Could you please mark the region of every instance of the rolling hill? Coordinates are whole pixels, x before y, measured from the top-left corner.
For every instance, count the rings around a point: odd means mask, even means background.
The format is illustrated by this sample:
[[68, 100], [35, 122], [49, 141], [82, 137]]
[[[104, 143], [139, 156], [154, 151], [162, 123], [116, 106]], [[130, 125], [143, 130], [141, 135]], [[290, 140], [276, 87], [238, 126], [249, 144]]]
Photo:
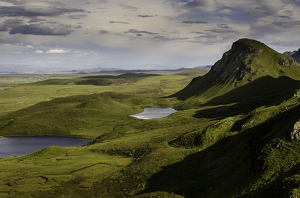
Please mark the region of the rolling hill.
[[300, 68], [294, 59], [286, 55], [278, 53], [261, 42], [249, 39], [241, 39], [233, 43], [232, 48], [228, 51], [224, 53], [222, 58], [214, 64], [209, 72], [203, 76], [194, 78], [188, 86], [175, 94], [171, 96], [183, 101], [177, 108], [182, 109], [193, 108], [205, 103], [216, 104], [241, 103], [247, 101], [252, 103], [256, 100], [260, 100], [264, 99], [268, 100], [271, 98], [291, 93], [289, 91], [293, 92], [295, 85], [298, 85], [300, 78]]
[[[170, 86], [169, 78], [175, 79], [179, 76], [148, 76], [146, 81], [138, 80], [130, 93], [106, 92], [67, 96], [44, 101], [0, 116], [0, 136], [22, 136], [37, 135], [81, 137], [91, 138], [91, 142], [83, 147], [65, 147], [51, 146], [24, 156], [0, 159], [1, 171], [0, 178], [0, 197], [92, 197], [175, 198], [280, 198], [284, 197], [293, 198], [300, 197], [300, 111], [300, 68], [292, 57], [280, 54], [258, 41], [247, 39], [242, 39], [233, 43], [232, 47], [204, 76], [195, 78], [183, 89], [168, 97], [163, 97], [158, 94], [142, 95], [137, 93], [139, 84], [153, 86], [153, 80], [159, 77], [160, 89]], [[128, 115], [141, 112], [144, 107], [176, 107], [179, 111], [165, 118], [141, 120]], [[34, 91], [41, 86], [49, 87], [49, 83], [77, 90], [79, 85], [68, 85], [69, 81], [45, 81], [31, 86]], [[127, 74], [110, 78], [110, 82], [117, 80], [145, 76], [141, 74]], [[91, 80], [96, 81], [103, 78], [93, 76], [80, 79], [76, 82]], [[97, 84], [96, 88], [100, 90], [109, 87]], [[181, 74], [190, 76], [195, 69]], [[128, 84], [108, 86], [120, 86], [124, 90]], [[24, 96], [18, 92], [18, 98]], [[8, 89], [1, 93], [9, 93]]]

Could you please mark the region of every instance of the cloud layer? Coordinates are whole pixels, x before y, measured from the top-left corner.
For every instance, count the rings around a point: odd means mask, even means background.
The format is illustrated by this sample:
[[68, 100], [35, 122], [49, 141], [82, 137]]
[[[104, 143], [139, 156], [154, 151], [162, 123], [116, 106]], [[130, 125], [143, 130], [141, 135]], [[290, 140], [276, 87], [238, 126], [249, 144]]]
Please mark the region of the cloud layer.
[[92, 0], [85, 2], [78, 0], [63, 0], [59, 2], [50, 0], [0, 0], [0, 41], [2, 46], [0, 55], [2, 62], [15, 64], [22, 63], [40, 65], [44, 67], [88, 67], [102, 64], [107, 66], [132, 69], [137, 68], [151, 69], [159, 65], [164, 65], [169, 68], [188, 67], [211, 64], [215, 62], [221, 57], [223, 52], [229, 49], [234, 41], [245, 37], [259, 40], [269, 45], [278, 51], [282, 52], [287, 50], [291, 51], [300, 48], [300, 0], [243, 0], [239, 1], [229, 0], [177, 0], [147, 1], [131, 0], [127, 1], [117, 0]]

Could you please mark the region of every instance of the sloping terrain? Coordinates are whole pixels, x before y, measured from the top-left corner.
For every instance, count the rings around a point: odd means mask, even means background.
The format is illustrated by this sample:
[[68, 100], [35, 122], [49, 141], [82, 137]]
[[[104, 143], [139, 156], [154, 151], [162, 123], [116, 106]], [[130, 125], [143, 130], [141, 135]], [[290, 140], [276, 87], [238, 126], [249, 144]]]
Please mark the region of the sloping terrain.
[[262, 97], [274, 98], [278, 95], [288, 94], [289, 89], [293, 90], [297, 84], [299, 79], [300, 68], [294, 59], [286, 55], [281, 54], [275, 51], [264, 44], [254, 40], [246, 39], [240, 39], [234, 43], [229, 51], [224, 53], [222, 58], [214, 64], [211, 70], [205, 75], [200, 77], [194, 78], [188, 86], [172, 96], [185, 101], [176, 108], [194, 108], [209, 101], [213, 104], [221, 104], [241, 102], [249, 99], [252, 104], [256, 99], [260, 101]]
[[[110, 92], [64, 97], [38, 103], [32, 106], [0, 116], [0, 135], [6, 136], [31, 135], [59, 135], [77, 137], [89, 137], [92, 142], [80, 148], [63, 148], [56, 146], [49, 147], [25, 156], [0, 159], [0, 197], [110, 197], [121, 198], [125, 197], [148, 198], [152, 197], [179, 198], [231, 198], [300, 197], [300, 173], [299, 169], [300, 159], [300, 100], [299, 67], [291, 57], [279, 54], [260, 42], [247, 39], [241, 39], [233, 44], [233, 48], [226, 53], [205, 76], [195, 78], [188, 86], [170, 97], [162, 97], [151, 95], [139, 95], [135, 89], [131, 94]], [[145, 120], [141, 120], [127, 115], [141, 112], [144, 107], [175, 107], [182, 110], [165, 118]], [[142, 83], [151, 83], [152, 77]], [[97, 86], [100, 90], [103, 86]]]

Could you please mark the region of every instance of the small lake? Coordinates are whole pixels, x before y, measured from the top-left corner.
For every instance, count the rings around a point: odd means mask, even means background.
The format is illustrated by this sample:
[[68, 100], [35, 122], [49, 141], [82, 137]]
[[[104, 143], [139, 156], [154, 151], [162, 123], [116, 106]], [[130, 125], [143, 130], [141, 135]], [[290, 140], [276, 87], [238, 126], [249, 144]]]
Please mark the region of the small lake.
[[174, 113], [177, 112], [177, 111], [171, 108], [144, 108], [144, 111], [142, 113], [130, 115], [131, 116], [141, 119], [148, 119], [161, 118], [169, 116], [169, 115]]
[[28, 154], [46, 147], [56, 145], [63, 147], [79, 147], [91, 141], [87, 139], [70, 138], [66, 137], [62, 137], [40, 136], [35, 136], [33, 137], [14, 137], [0, 138], [0, 158], [12, 156], [19, 156]]
[[12, 87], [0, 87], [0, 89], [5, 89], [10, 88]]

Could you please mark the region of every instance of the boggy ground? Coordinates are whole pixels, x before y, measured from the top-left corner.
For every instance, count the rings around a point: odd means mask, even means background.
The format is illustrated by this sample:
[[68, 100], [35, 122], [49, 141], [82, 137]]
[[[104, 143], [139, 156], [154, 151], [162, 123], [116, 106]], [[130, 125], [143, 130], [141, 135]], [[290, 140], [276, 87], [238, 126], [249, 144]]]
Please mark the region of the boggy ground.
[[[255, 103], [260, 98], [252, 98], [253, 103], [240, 103], [216, 105], [208, 104], [180, 111], [165, 118], [146, 120], [141, 120], [127, 115], [140, 112], [146, 107], [173, 107], [181, 103], [173, 98], [161, 97], [168, 94], [140, 93], [141, 88], [150, 87], [152, 82], [160, 82], [160, 93], [176, 91], [175, 85], [183, 84], [179, 80], [181, 76], [153, 76], [139, 79], [131, 84], [122, 84], [122, 89], [113, 85], [103, 86], [62, 85], [71, 89], [66, 93], [81, 93], [44, 101], [37, 101], [23, 109], [18, 107], [13, 111], [6, 111], [0, 118], [0, 135], [5, 136], [32, 135], [56, 135], [91, 138], [92, 142], [82, 147], [70, 147], [64, 148], [56, 146], [48, 147], [25, 156], [4, 158], [0, 160], [0, 197], [135, 197], [139, 198], [152, 197], [171, 197], [176, 198], [211, 197], [278, 197], [299, 196], [299, 174], [298, 167], [300, 162], [299, 149], [299, 142], [290, 140], [289, 135], [295, 122], [299, 120], [299, 99], [286, 93], [284, 98], [273, 99], [268, 103]], [[10, 90], [20, 98], [24, 97], [19, 91], [23, 86]], [[32, 90], [43, 87], [57, 90], [61, 84], [56, 88], [44, 86], [25, 86]], [[81, 94], [87, 90], [97, 90], [97, 93]], [[123, 91], [117, 93], [116, 89]]]

